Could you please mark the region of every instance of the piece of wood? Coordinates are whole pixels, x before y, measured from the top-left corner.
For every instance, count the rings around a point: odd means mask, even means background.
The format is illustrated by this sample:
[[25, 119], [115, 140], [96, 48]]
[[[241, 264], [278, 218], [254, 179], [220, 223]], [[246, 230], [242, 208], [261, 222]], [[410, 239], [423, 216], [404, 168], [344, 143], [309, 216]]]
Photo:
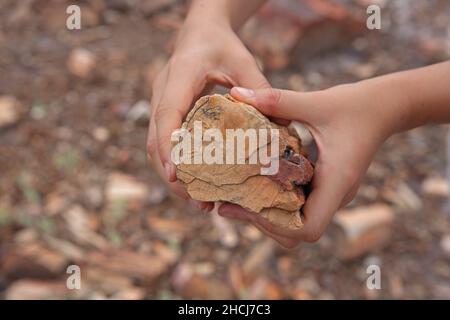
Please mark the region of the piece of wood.
[[[253, 145], [246, 140], [244, 156], [246, 160], [253, 154], [262, 150], [271, 157], [279, 156], [279, 171], [274, 175], [262, 175], [260, 170], [263, 166], [259, 161], [255, 164], [250, 164], [248, 160], [243, 164], [227, 163], [225, 157], [223, 163], [204, 164], [204, 163], [194, 164], [195, 153], [200, 151], [193, 149], [189, 155], [191, 163], [182, 162], [177, 164], [177, 178], [185, 184], [187, 191], [193, 199], [210, 202], [223, 201], [237, 204], [251, 211], [259, 213], [273, 223], [284, 228], [299, 229], [303, 225], [300, 216], [300, 209], [306, 200], [302, 189], [312, 180], [313, 166], [305, 157], [306, 153], [298, 136], [286, 127], [278, 125], [272, 122], [252, 106], [237, 101], [228, 95], [213, 95], [200, 98], [188, 115], [181, 128], [190, 132], [191, 146], [195, 145], [193, 136], [195, 131], [194, 122], [201, 121], [202, 132], [213, 127], [219, 129], [224, 139], [222, 155], [226, 155], [226, 143], [227, 129], [265, 129], [269, 131], [273, 129], [279, 129], [279, 147], [277, 155], [271, 155], [272, 136], [268, 137], [266, 145], [259, 142]], [[201, 144], [203, 151], [211, 142], [202, 140]]]

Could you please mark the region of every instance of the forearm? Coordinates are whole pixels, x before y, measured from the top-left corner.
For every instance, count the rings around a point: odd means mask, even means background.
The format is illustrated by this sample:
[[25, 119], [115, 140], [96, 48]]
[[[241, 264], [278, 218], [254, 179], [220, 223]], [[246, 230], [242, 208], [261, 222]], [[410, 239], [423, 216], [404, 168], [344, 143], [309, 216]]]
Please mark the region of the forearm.
[[200, 24], [204, 22], [208, 23], [223, 24], [229, 26], [235, 30], [239, 29], [251, 15], [259, 9], [259, 7], [267, 0], [249, 0], [245, 1], [239, 0], [192, 0], [188, 15], [186, 19], [186, 24], [191, 25], [191, 24], [196, 25]]
[[450, 123], [450, 61], [445, 62], [403, 73], [404, 85], [408, 95], [409, 99], [410, 128], [431, 123]]
[[450, 123], [450, 61], [449, 61], [425, 67], [396, 73], [367, 80], [361, 83], [368, 91], [373, 99], [378, 100], [379, 109], [377, 111], [381, 120], [384, 124], [389, 124], [391, 133], [400, 132], [431, 123]]

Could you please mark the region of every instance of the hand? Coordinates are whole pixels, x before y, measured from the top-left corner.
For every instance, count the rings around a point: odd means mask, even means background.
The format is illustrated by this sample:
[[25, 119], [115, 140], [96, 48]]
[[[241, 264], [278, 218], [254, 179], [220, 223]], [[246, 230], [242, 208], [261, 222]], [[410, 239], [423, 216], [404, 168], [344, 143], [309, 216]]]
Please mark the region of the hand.
[[[206, 17], [200, 17], [197, 23], [190, 23], [184, 27], [178, 38], [175, 51], [167, 64], [156, 78], [152, 86], [153, 92], [151, 103], [151, 117], [148, 136], [147, 151], [149, 159], [159, 174], [169, 185], [173, 192], [186, 199], [190, 198], [183, 186], [176, 181], [175, 168], [170, 159], [171, 144], [170, 140], [172, 132], [181, 127], [182, 120], [188, 112], [194, 100], [217, 84], [228, 87], [237, 86], [243, 86], [256, 89], [270, 87], [266, 79], [261, 72], [255, 60], [234, 32], [230, 26], [213, 21], [205, 21]], [[196, 205], [202, 209], [212, 209], [212, 204], [201, 203], [197, 201]]]
[[263, 232], [277, 241], [284, 247], [293, 248], [301, 242], [315, 242], [320, 238], [336, 211], [350, 202], [356, 194], [360, 181], [376, 151], [386, 138], [396, 130], [397, 119], [402, 118], [401, 108], [396, 107], [402, 104], [395, 94], [391, 94], [386, 89], [381, 95], [378, 91], [379, 82], [371, 80], [355, 84], [343, 85], [317, 92], [304, 93], [275, 89], [251, 90], [240, 88], [233, 88], [230, 93], [235, 98], [254, 106], [267, 116], [298, 121], [306, 125], [312, 134], [318, 147], [319, 153], [312, 184], [312, 189], [303, 208], [304, 226], [300, 231], [285, 230], [272, 224], [257, 214], [232, 204], [224, 204], [219, 209], [219, 215], [250, 222]]

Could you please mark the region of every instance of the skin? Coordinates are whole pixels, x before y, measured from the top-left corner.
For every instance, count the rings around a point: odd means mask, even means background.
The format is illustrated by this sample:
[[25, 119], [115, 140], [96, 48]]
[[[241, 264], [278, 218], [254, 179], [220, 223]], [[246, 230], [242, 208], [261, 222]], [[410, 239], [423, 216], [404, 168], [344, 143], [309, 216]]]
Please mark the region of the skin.
[[252, 90], [244, 88], [233, 88], [230, 93], [237, 99], [254, 106], [266, 115], [288, 120], [294, 120], [304, 123], [313, 135], [319, 150], [319, 155], [312, 184], [312, 191], [303, 207], [304, 227], [298, 231], [291, 231], [278, 228], [256, 214], [231, 204], [222, 205], [219, 209], [219, 214], [225, 217], [249, 222], [287, 248], [293, 248], [301, 242], [315, 242], [321, 237], [336, 211], [350, 202], [354, 197], [361, 181], [374, 155], [383, 142], [392, 134], [430, 123], [450, 123], [450, 61], [439, 64], [410, 71], [392, 74], [352, 84], [341, 85], [325, 90], [306, 93], [275, 89]]
[[[182, 121], [196, 99], [217, 84], [227, 87], [240, 86], [256, 89], [270, 87], [269, 83], [260, 70], [254, 58], [239, 39], [235, 32], [245, 21], [265, 1], [257, 0], [246, 1], [244, 8], [240, 0], [198, 0], [192, 2], [190, 10], [176, 42], [175, 50], [168, 63], [157, 76], [152, 86], [151, 115], [147, 145], [147, 154], [150, 162], [174, 193], [187, 200], [191, 199], [180, 183], [176, 181], [175, 168], [170, 159], [170, 138], [173, 131], [181, 127]], [[191, 200], [191, 204], [203, 210], [212, 210], [213, 204]]]
[[[316, 242], [322, 235], [336, 210], [350, 202], [357, 192], [361, 180], [379, 146], [392, 134], [430, 123], [450, 122], [450, 62], [443, 63], [428, 67], [384, 76], [352, 84], [342, 85], [325, 90], [306, 93], [272, 89], [257, 65], [255, 60], [242, 43], [235, 32], [264, 1], [249, 0], [244, 7], [241, 0], [193, 0], [188, 16], [178, 37], [175, 50], [170, 60], [156, 78], [152, 86], [151, 117], [147, 147], [148, 159], [173, 192], [187, 200], [191, 199], [180, 183], [176, 181], [175, 168], [170, 159], [170, 137], [173, 131], [181, 126], [182, 121], [196, 99], [207, 92], [215, 84], [232, 87], [231, 94], [236, 98], [252, 105], [268, 116], [278, 119], [295, 120], [303, 123], [309, 128], [319, 148], [319, 156], [313, 181], [313, 189], [303, 208], [305, 227], [299, 231], [285, 230], [273, 225], [256, 214], [230, 204], [224, 204], [219, 209], [219, 214], [225, 217], [249, 222], [285, 247], [292, 248], [302, 242]], [[193, 205], [205, 211], [212, 210], [212, 204], [190, 200]]]

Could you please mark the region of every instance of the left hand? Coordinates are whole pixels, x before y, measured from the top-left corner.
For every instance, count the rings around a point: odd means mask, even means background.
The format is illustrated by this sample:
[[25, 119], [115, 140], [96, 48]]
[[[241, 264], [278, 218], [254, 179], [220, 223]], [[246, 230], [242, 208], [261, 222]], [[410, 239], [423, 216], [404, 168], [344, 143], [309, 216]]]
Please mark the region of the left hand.
[[304, 216], [304, 227], [297, 231], [287, 230], [274, 225], [259, 215], [232, 204], [224, 204], [219, 209], [219, 214], [225, 217], [246, 221], [251, 223], [285, 247], [292, 248], [302, 242], [315, 242], [320, 238], [336, 211], [350, 202], [356, 194], [362, 177], [367, 169], [376, 151], [386, 138], [396, 131], [396, 127], [402, 116], [402, 100], [394, 90], [392, 94], [386, 89], [381, 96], [378, 92], [378, 82], [370, 80], [354, 84], [343, 85], [320, 91], [306, 93], [275, 89], [265, 89], [253, 90], [241, 88], [232, 88], [231, 95], [237, 99], [254, 106], [267, 116], [301, 122], [310, 130], [318, 147], [319, 155], [312, 183], [312, 189], [302, 209]]

